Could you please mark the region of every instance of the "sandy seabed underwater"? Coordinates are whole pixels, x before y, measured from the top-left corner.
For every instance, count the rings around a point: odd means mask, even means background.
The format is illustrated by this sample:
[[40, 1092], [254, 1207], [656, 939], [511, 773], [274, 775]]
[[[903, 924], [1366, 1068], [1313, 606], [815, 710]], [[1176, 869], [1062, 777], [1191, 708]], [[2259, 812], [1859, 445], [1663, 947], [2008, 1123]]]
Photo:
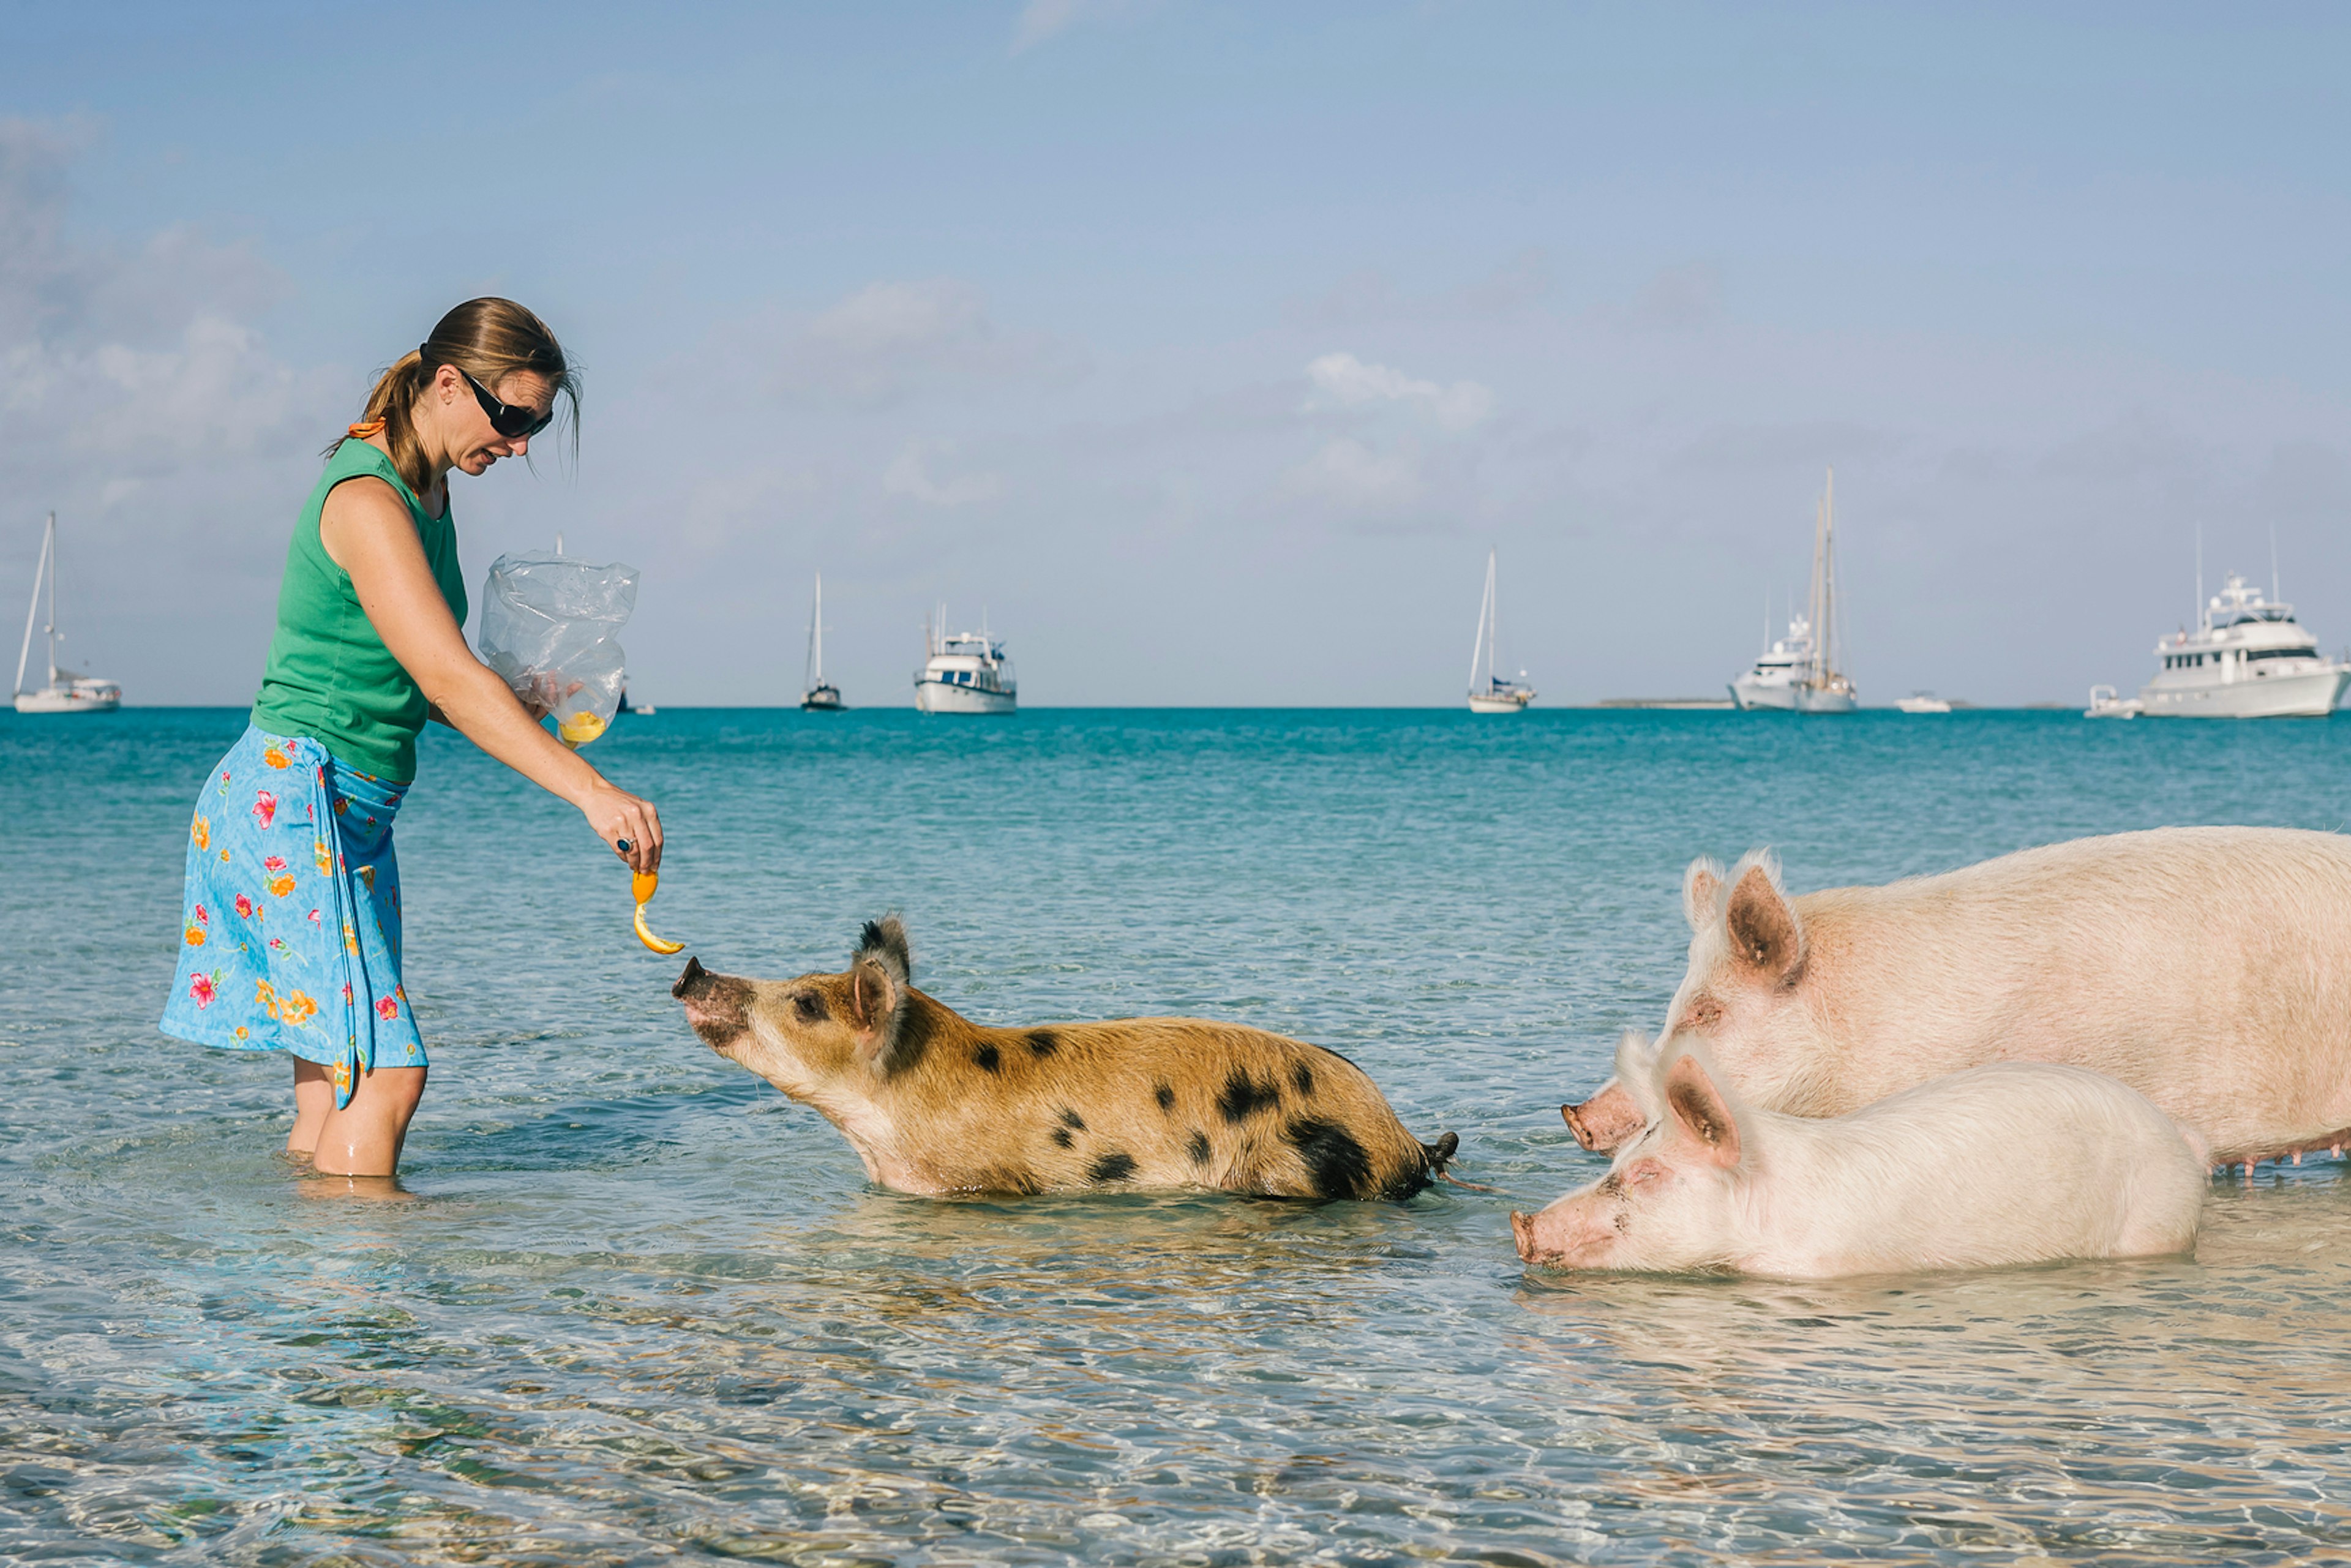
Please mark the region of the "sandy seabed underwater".
[[903, 910], [925, 990], [990, 1024], [1179, 1011], [1239, 1020], [1331, 1045], [1367, 1068], [1416, 1134], [1461, 1134], [1463, 1176], [1499, 1189], [1326, 1207], [1205, 1197], [929, 1201], [875, 1190], [837, 1133], [696, 1042], [666, 992], [676, 968], [630, 936], [628, 877], [569, 811], [437, 730], [400, 824], [413, 996], [434, 1062], [398, 1201], [339, 1197], [281, 1160], [289, 1069], [161, 1037], [189, 810], [241, 712], [157, 709], [58, 722], [0, 716], [0, 1559], [52, 1563], [615, 1563], [699, 1557], [801, 1563], [2302, 1563], [2351, 1552], [2351, 1191], [2330, 1162], [2217, 1181], [2197, 1258], [1796, 1286], [1699, 1279], [1539, 1279], [1520, 1267], [1506, 1220], [1597, 1173], [1557, 1113], [1603, 1080], [1616, 1031], [1656, 1025], [1683, 966], [1679, 873], [1691, 856], [1776, 844], [1795, 890], [1943, 870], [2022, 846], [2155, 824], [2250, 822], [2336, 830], [2351, 820], [2351, 720], [2241, 726], [2086, 723], [2069, 714], [1787, 716], [1539, 711], [1499, 721], [1450, 712], [1032, 711], [1008, 721], [705, 709], [623, 720], [593, 758], [662, 806], [671, 841], [654, 924], [715, 968], [771, 977], [841, 967], [863, 917]]

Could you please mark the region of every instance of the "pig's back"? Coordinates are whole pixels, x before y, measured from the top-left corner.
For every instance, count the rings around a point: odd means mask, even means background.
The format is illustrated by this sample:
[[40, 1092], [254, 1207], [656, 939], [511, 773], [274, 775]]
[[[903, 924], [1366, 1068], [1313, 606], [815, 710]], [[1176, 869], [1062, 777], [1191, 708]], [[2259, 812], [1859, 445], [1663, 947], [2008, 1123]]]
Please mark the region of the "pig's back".
[[1968, 1069], [1910, 1089], [1847, 1117], [1796, 1124], [1811, 1152], [1799, 1148], [1788, 1176], [1811, 1186], [1837, 1218], [1814, 1233], [1838, 1237], [1851, 1272], [1996, 1266], [2060, 1259], [2168, 1255], [2190, 1250], [2210, 1179], [2200, 1138], [2128, 1086], [2096, 1071], [2060, 1064], [2005, 1062]]
[[2334, 834], [2275, 829], [2196, 828], [2132, 832], [2025, 851], [1951, 873], [1873, 888], [1837, 888], [1796, 898], [1819, 1008], [1844, 1060], [1829, 1103], [1805, 1107], [1813, 1115], [1846, 1112], [1938, 1072], [2000, 1060], [2074, 1063], [2114, 1076], [2207, 1135], [2219, 1159], [2317, 1145], [2351, 1124], [2351, 841]]
[[[1005, 1138], [1014, 1142], [1037, 1190], [1190, 1186], [1272, 1196], [1332, 1198], [1405, 1197], [1422, 1188], [1443, 1162], [1407, 1132], [1370, 1077], [1345, 1057], [1323, 1048], [1247, 1027], [1185, 1018], [1149, 1018], [977, 1032], [989, 1051], [987, 1102], [971, 1102], [970, 1145], [993, 1150]], [[991, 1176], [1004, 1161], [991, 1152]]]

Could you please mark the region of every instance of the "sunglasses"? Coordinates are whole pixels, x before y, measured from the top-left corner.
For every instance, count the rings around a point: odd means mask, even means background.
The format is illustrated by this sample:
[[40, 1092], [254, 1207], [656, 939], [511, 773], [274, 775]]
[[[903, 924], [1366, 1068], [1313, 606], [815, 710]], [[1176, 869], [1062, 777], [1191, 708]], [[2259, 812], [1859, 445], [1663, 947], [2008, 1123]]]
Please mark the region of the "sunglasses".
[[494, 431], [501, 436], [510, 439], [520, 439], [537, 435], [551, 423], [554, 412], [551, 405], [547, 413], [541, 413], [526, 404], [507, 404], [498, 400], [476, 378], [454, 364], [468, 382]]

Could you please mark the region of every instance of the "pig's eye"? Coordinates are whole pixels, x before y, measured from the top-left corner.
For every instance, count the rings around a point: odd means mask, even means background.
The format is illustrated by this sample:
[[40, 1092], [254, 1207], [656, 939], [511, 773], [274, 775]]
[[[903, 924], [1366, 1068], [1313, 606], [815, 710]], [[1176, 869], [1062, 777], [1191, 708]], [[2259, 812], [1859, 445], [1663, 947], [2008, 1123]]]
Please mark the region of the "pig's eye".
[[828, 1009], [822, 998], [812, 991], [796, 994], [792, 999], [796, 1015], [802, 1022], [812, 1023], [820, 1021], [828, 1016]]
[[1694, 999], [1683, 1015], [1679, 1024], [1680, 1028], [1699, 1030], [1709, 1029], [1720, 1023], [1723, 1016], [1723, 1009], [1719, 1000], [1709, 996], [1701, 996]]
[[1635, 1189], [1657, 1183], [1665, 1175], [1663, 1167], [1654, 1161], [1642, 1161], [1627, 1168], [1624, 1175], [1624, 1184], [1627, 1189]]

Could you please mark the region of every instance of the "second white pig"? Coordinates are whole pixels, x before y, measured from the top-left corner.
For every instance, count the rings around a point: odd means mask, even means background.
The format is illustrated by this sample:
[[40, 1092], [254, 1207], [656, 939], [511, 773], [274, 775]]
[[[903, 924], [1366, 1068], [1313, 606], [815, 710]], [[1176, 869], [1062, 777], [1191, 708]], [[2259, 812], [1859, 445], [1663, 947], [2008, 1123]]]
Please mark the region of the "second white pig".
[[1799, 1279], [2021, 1264], [2052, 1260], [2170, 1255], [2190, 1251], [2209, 1184], [2203, 1141], [2126, 1085], [2084, 1068], [2003, 1062], [1956, 1071], [1842, 1117], [1809, 1119], [1751, 1108], [1724, 1088], [1701, 1046], [1655, 1047], [1633, 1034], [1618, 1049], [1618, 1081], [1641, 1110], [1646, 1126], [1619, 1150], [1607, 1176], [1531, 1215], [1510, 1216], [1520, 1258], [1541, 1268], [1678, 1272], [1708, 1270]]

